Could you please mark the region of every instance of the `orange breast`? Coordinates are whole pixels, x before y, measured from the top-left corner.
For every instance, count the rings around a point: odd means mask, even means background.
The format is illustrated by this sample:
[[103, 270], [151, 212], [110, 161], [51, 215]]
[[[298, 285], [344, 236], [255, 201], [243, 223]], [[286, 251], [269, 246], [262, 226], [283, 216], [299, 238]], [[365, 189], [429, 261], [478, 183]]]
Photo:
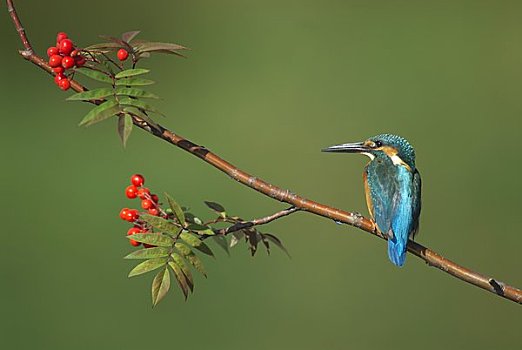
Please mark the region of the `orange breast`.
[[367, 167], [365, 167], [365, 169], [363, 173], [363, 178], [365, 193], [367, 206], [372, 219], [374, 219], [374, 214], [372, 201], [370, 193], [370, 191], [367, 179]]

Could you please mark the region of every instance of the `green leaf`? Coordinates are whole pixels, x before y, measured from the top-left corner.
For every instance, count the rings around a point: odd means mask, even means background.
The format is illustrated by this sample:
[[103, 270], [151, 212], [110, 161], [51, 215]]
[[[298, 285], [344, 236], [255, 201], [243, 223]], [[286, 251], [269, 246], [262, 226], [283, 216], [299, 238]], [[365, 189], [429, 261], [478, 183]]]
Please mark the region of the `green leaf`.
[[204, 224], [203, 223], [203, 221], [199, 218], [197, 217], [193, 214], [189, 212], [185, 212], [186, 221], [190, 223], [194, 223], [200, 225]]
[[186, 50], [189, 49], [185, 47], [180, 45], [171, 43], [155, 42], [135, 41], [135, 49], [138, 51], [144, 52], [163, 51], [175, 51]]
[[96, 51], [102, 49], [110, 49], [115, 50], [121, 48], [121, 45], [118, 44], [113, 42], [107, 42], [103, 43], [100, 43], [88, 46], [82, 50], [91, 51]]
[[230, 242], [230, 246], [231, 248], [238, 244], [240, 240], [244, 238], [244, 233], [241, 231], [237, 231], [232, 233], [232, 237]]
[[163, 218], [146, 214], [140, 215], [140, 219], [144, 221], [155, 228], [156, 228], [161, 231], [167, 233], [174, 235], [178, 235], [181, 230], [180, 228], [171, 222]]
[[191, 249], [182, 243], [178, 242], [175, 243], [175, 248], [179, 251], [181, 255], [185, 257], [192, 266], [206, 277], [207, 276], [202, 262], [201, 261], [194, 253]]
[[283, 250], [288, 257], [291, 258], [291, 257], [288, 251], [284, 246], [280, 240], [275, 236], [269, 233], [263, 233], [262, 236], [264, 237], [280, 248], [282, 250]]
[[165, 268], [159, 271], [153, 280], [152, 285], [152, 299], [153, 307], [155, 306], [163, 299], [170, 288], [170, 274], [166, 265]]
[[165, 197], [166, 197], [170, 207], [172, 211], [181, 225], [184, 226], [186, 225], [186, 222], [184, 214], [182, 209], [178, 203], [167, 193], [165, 193]]
[[100, 88], [92, 90], [91, 90], [74, 94], [66, 99], [67, 101], [90, 100], [102, 99], [108, 96], [114, 95], [113, 94], [113, 89], [111, 88]]
[[134, 39], [140, 32], [141, 31], [128, 31], [130, 32], [126, 32], [121, 35], [122, 40], [128, 43]]
[[[135, 107], [125, 107], [124, 106], [123, 111], [136, 116], [142, 119], [147, 122], [150, 126], [158, 130], [161, 130], [161, 128], [147, 115], [139, 109]], [[120, 102], [121, 104], [121, 99]]]
[[140, 75], [145, 74], [150, 72], [150, 70], [141, 68], [136, 68], [132, 69], [128, 69], [120, 72], [115, 75], [115, 78], [118, 79], [130, 77]]
[[109, 100], [93, 108], [82, 120], [79, 124], [81, 126], [89, 126], [96, 123], [100, 122], [117, 114], [121, 112], [122, 109], [115, 100]]
[[224, 207], [218, 203], [214, 202], [206, 201], [204, 203], [210, 208], [219, 214], [222, 218], [226, 218], [226, 211]]
[[181, 239], [191, 246], [197, 249], [203, 253], [208, 255], [210, 256], [214, 256], [213, 252], [211, 250], [205, 243], [195, 236], [187, 232], [182, 232], [179, 236]]
[[166, 235], [154, 233], [138, 233], [126, 237], [129, 239], [132, 239], [138, 242], [163, 247], [170, 247], [175, 243], [174, 239]]
[[153, 112], [158, 114], [164, 116], [164, 114], [154, 107], [140, 100], [136, 99], [131, 99], [133, 98], [123, 96], [119, 98], [119, 101], [120, 105], [123, 105], [135, 107], [143, 110]]
[[118, 132], [122, 141], [124, 148], [131, 133], [133, 125], [132, 118], [129, 114], [124, 114], [123, 116], [119, 116], [118, 123]]
[[181, 269], [186, 278], [187, 283], [191, 291], [193, 291], [194, 287], [193, 279], [192, 274], [189, 267], [187, 265], [183, 259], [180, 255], [176, 253], [172, 253], [171, 256], [173, 260]]
[[225, 236], [220, 235], [218, 236], [214, 236], [212, 237], [217, 244], [230, 256], [230, 253], [227, 240]]
[[169, 261], [169, 265], [173, 271], [177, 281], [179, 285], [182, 290], [186, 300], [189, 294], [189, 286], [185, 276], [181, 269], [179, 265], [178, 265], [173, 261]]
[[152, 93], [136, 88], [119, 87], [114, 90], [114, 91], [116, 95], [121, 95], [134, 97], [141, 98], [147, 98], [158, 99], [160, 98], [156, 95]]
[[86, 68], [79, 68], [74, 71], [80, 73], [94, 80], [106, 83], [112, 84], [113, 80], [110, 76], [105, 73], [100, 72], [92, 69]]
[[135, 251], [131, 253], [124, 257], [124, 259], [148, 259], [164, 257], [168, 256], [170, 251], [170, 248], [166, 247], [162, 247], [158, 246], [159, 247], [146, 248]]
[[205, 235], [214, 235], [215, 233], [209, 226], [192, 223], [185, 228], [188, 230], [197, 232], [198, 234]]
[[168, 261], [168, 258], [163, 257], [165, 258], [158, 258], [147, 260], [139, 264], [132, 269], [127, 277], [131, 277], [143, 274], [156, 269], [160, 267], [165, 265]]
[[116, 86], [142, 86], [151, 85], [155, 83], [154, 81], [148, 79], [138, 78], [123, 78], [116, 81]]

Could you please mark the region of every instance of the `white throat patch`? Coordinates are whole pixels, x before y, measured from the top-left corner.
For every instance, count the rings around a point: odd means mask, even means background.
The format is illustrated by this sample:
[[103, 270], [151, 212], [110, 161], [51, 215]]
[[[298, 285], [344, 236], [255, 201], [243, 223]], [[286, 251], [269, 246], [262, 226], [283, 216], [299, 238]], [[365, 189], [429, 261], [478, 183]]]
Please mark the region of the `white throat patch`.
[[363, 152], [360, 154], [362, 154], [369, 157], [371, 159], [369, 160], [374, 160], [375, 158], [376, 157], [372, 154], [367, 152]]

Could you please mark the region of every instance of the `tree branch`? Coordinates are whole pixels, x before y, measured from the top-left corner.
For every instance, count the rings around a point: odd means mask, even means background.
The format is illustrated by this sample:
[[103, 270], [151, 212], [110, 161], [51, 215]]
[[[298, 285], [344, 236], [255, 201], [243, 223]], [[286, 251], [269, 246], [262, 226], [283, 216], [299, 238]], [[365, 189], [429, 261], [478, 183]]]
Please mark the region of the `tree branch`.
[[[161, 126], [157, 128], [152, 128], [144, 121], [137, 116], [133, 116], [133, 123], [140, 128], [153, 135], [192, 154], [225, 173], [233, 179], [257, 191], [278, 201], [290, 204], [295, 210], [303, 210], [324, 217], [353, 226], [382, 239], [387, 239], [377, 231], [373, 221], [364, 217], [357, 213], [349, 212], [338, 209], [307, 199], [289, 191], [276, 186], [243, 171], [221, 158], [204, 147], [200, 146]], [[416, 242], [408, 241], [408, 251], [423, 260], [429, 265], [437, 268], [459, 279], [522, 305], [522, 290], [503, 283], [491, 277], [485, 276], [459, 265]], [[51, 74], [53, 74], [52, 70], [43, 59], [35, 54], [32, 48], [17, 14], [12, 0], [6, 0], [8, 10], [25, 49], [19, 52], [24, 58]], [[71, 81], [71, 86], [76, 92], [88, 91], [85, 87], [75, 81]], [[268, 217], [258, 220], [270, 222], [289, 213], [276, 216], [283, 211], [275, 214], [275, 218]], [[98, 104], [99, 100], [90, 102]]]

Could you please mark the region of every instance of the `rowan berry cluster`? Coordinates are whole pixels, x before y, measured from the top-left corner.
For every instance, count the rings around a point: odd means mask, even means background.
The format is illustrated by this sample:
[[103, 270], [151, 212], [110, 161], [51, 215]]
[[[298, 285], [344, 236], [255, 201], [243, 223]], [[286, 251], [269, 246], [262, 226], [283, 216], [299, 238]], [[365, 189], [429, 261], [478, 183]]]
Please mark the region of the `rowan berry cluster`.
[[[146, 211], [141, 212], [136, 209], [123, 208], [120, 212], [120, 218], [134, 224], [134, 226], [128, 230], [127, 235], [132, 235], [138, 233], [147, 233], [150, 231], [146, 224], [142, 221], [140, 221], [140, 214], [146, 214], [167, 217], [167, 214], [162, 211], [159, 201], [159, 197], [155, 194], [151, 194], [149, 189], [144, 186], [145, 180], [143, 176], [139, 174], [136, 174], [131, 177], [131, 184], [125, 190], [125, 194], [127, 198], [132, 199], [139, 198], [141, 201], [141, 208]], [[131, 239], [130, 240], [131, 245], [135, 246], [139, 246], [141, 243]], [[151, 245], [143, 244], [146, 248], [151, 247]]]
[[66, 70], [76, 67], [82, 67], [86, 62], [86, 58], [81, 53], [81, 51], [76, 48], [65, 32], [58, 32], [56, 40], [56, 46], [52, 46], [47, 49], [47, 54], [49, 58], [49, 64], [55, 73], [55, 82], [61, 90], [68, 90], [70, 87], [70, 80], [65, 74]]

